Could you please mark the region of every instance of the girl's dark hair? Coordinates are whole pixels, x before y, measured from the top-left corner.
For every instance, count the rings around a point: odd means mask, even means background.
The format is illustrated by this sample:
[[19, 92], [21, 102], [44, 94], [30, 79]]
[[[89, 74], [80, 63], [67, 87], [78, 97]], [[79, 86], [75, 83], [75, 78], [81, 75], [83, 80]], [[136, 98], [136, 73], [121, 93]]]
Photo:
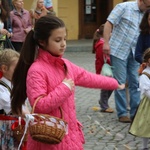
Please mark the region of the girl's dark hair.
[[147, 48], [144, 53], [143, 56], [143, 62], [147, 63], [149, 58], [150, 58], [150, 48]]
[[1, 7], [0, 5], [1, 12], [0, 17], [3, 23], [4, 22], [9, 18], [10, 11], [9, 7], [8, 2], [7, 0], [1, 0]]
[[150, 32], [150, 27], [148, 21], [148, 17], [150, 13], [150, 9], [148, 9], [144, 14], [144, 15], [141, 22], [139, 27], [140, 27], [142, 35], [143, 34], [149, 34]]
[[29, 68], [33, 62], [35, 58], [36, 54], [36, 47], [39, 46], [40, 48], [44, 48], [39, 44], [39, 41], [45, 41], [47, 45], [48, 44], [48, 40], [51, 35], [53, 30], [61, 27], [65, 27], [65, 25], [63, 21], [57, 17], [52, 15], [46, 15], [37, 20], [37, 21], [35, 24], [34, 31], [32, 30], [28, 33], [22, 48], [19, 60], [13, 75], [12, 81], [13, 87], [11, 95], [12, 100], [11, 103], [12, 112], [15, 114], [21, 114], [22, 112], [22, 106], [24, 103], [27, 97], [26, 90], [26, 81], [27, 73]]
[[98, 42], [99, 41], [101, 37], [103, 37], [104, 24], [102, 24], [95, 32], [93, 36], [93, 40], [92, 53], [95, 53], [95, 46], [96, 42]]

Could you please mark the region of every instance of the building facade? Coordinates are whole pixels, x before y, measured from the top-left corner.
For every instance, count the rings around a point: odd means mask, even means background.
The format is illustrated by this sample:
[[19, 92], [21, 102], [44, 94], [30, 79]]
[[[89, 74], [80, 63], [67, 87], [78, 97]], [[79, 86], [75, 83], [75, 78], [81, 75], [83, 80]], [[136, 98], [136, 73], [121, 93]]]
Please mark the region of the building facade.
[[[93, 36], [94, 31], [102, 24], [105, 23], [106, 19], [108, 16], [110, 12], [117, 3], [128, 1], [129, 0], [52, 0], [53, 2], [53, 6], [57, 16], [62, 19], [65, 23], [67, 28], [68, 35], [68, 39], [70, 40], [85, 39], [92, 38]], [[32, 2], [32, 0], [25, 0], [24, 3], [25, 8], [28, 10], [30, 9]]]

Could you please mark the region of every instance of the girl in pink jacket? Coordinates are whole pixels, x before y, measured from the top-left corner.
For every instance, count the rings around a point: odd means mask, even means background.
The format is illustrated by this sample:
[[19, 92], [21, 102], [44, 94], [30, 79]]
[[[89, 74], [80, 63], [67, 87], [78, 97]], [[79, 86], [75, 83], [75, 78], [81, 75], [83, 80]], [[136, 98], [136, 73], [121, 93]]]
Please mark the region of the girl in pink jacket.
[[24, 103], [26, 98], [28, 97], [32, 107], [37, 98], [42, 95], [46, 95], [40, 99], [35, 108], [35, 113], [49, 114], [56, 117], [61, 118], [59, 107], [61, 107], [63, 112], [64, 120], [66, 120], [68, 124], [68, 133], [63, 139], [61, 143], [57, 144], [47, 144], [35, 141], [29, 135], [27, 143], [27, 149], [30, 150], [83, 150], [84, 137], [81, 128], [81, 124], [77, 121], [76, 114], [74, 96], [75, 90], [75, 86], [81, 86], [91, 88], [96, 88], [109, 89], [111, 90], [119, 88], [123, 89], [125, 85], [119, 85], [115, 79], [94, 74], [89, 72], [67, 60], [62, 57], [65, 51], [66, 47], [66, 35], [67, 37], [66, 28], [64, 22], [55, 16], [49, 15], [42, 17], [36, 22], [34, 30], [35, 31], [31, 30], [28, 34], [22, 49], [19, 61], [14, 73], [13, 77], [13, 81], [12, 100], [11, 104], [12, 108], [12, 112], [16, 114], [22, 114], [21, 108]]

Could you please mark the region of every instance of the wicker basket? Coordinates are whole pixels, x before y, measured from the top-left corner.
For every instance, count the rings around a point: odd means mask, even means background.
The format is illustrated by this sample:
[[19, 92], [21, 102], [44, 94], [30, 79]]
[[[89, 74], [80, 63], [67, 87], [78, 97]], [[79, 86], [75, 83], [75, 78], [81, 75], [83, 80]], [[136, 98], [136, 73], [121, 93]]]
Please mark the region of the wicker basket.
[[[21, 120], [21, 124], [19, 125], [18, 121], [15, 121], [12, 125], [13, 137], [19, 142], [20, 142], [22, 137], [24, 133], [25, 127], [25, 121], [23, 120]], [[26, 142], [27, 141], [28, 131], [25, 135], [24, 140], [23, 138], [23, 142]]]
[[64, 119], [63, 121], [63, 115], [61, 107], [60, 110], [62, 119], [60, 118], [59, 118], [45, 114], [33, 114], [35, 107], [37, 103], [40, 99], [42, 97], [39, 97], [35, 102], [33, 106], [32, 113], [35, 119], [34, 118], [34, 122], [30, 122], [29, 127], [29, 131], [32, 138], [33, 139], [37, 141], [49, 144], [57, 144], [61, 142], [67, 131], [67, 123]]

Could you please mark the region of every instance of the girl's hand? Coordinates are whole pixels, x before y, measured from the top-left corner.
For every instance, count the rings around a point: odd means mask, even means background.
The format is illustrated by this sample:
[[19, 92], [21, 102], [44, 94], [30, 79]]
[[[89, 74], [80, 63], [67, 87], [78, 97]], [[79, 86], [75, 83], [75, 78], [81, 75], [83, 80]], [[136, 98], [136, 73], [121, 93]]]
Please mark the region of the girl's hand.
[[121, 86], [119, 83], [118, 88], [118, 89], [122, 90], [125, 89], [125, 84], [121, 84]]

